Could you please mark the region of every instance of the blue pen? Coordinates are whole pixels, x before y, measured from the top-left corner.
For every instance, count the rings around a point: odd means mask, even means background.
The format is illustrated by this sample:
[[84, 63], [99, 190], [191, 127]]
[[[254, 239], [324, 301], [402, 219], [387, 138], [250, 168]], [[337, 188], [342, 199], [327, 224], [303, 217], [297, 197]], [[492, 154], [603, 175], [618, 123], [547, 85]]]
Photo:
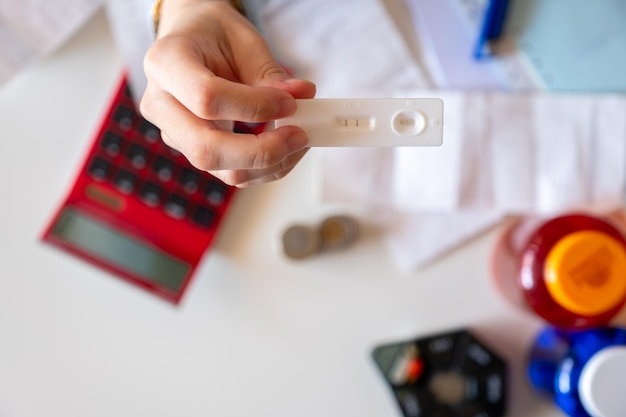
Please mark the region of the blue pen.
[[492, 55], [489, 46], [489, 42], [500, 37], [502, 32], [509, 3], [509, 0], [490, 0], [486, 10], [485, 16], [477, 44], [474, 53], [474, 57], [477, 59], [481, 59]]

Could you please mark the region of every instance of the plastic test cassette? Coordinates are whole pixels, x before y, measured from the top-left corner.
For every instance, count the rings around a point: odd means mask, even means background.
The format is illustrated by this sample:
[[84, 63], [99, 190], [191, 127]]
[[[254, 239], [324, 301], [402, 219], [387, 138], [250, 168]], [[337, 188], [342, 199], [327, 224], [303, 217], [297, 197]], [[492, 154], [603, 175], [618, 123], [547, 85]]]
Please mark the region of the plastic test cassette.
[[71, 188], [43, 235], [43, 241], [53, 244], [173, 303], [179, 302], [199, 261], [214, 239], [218, 227], [229, 205], [234, 189], [214, 177], [191, 166], [183, 155], [165, 145], [161, 139], [159, 130], [137, 113], [125, 79], [123, 78]]
[[297, 99], [297, 111], [288, 117], [274, 121], [274, 128], [290, 125], [295, 125], [306, 131], [309, 137], [309, 147], [365, 147], [418, 146], [440, 146], [443, 141], [443, 100], [436, 98], [403, 98], [399, 99]]

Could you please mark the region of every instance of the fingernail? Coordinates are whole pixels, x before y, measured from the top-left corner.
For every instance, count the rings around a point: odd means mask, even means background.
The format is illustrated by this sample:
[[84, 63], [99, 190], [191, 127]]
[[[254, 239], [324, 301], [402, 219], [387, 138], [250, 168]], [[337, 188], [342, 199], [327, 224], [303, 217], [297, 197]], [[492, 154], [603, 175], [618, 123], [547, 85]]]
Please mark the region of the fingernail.
[[299, 133], [295, 133], [287, 138], [287, 146], [290, 153], [298, 151], [304, 148], [308, 145], [308, 138], [305, 134]]
[[289, 98], [284, 98], [279, 101], [279, 113], [277, 117], [285, 117], [291, 115], [296, 109], [296, 104], [295, 99], [291, 98], [293, 97], [287, 97]]
[[295, 78], [291, 77], [293, 78], [287, 78], [282, 80], [282, 82], [288, 83], [303, 82], [307, 82], [309, 81], [299, 78]]

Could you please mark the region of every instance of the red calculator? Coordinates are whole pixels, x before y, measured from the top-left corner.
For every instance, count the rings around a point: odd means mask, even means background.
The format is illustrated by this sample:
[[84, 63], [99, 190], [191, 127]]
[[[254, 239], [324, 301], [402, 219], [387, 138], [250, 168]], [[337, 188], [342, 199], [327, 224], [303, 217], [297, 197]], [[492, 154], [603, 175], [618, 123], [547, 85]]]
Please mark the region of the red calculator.
[[163, 143], [158, 129], [140, 116], [136, 109], [125, 77], [123, 77], [69, 193], [57, 211], [43, 235], [43, 240], [104, 269], [119, 277], [175, 304], [179, 302], [201, 258], [210, 246], [229, 205], [235, 189], [209, 174], [193, 167], [184, 156]]

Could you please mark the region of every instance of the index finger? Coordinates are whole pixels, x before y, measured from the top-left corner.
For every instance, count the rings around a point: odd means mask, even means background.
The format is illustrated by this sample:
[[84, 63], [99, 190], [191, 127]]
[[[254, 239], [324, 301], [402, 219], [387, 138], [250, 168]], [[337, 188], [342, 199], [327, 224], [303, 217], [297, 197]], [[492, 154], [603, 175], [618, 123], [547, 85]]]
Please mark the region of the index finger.
[[308, 139], [305, 133], [299, 128], [292, 126], [286, 126], [278, 129], [266, 131], [258, 135], [235, 133], [231, 131], [221, 130], [215, 122], [202, 119], [197, 117], [171, 96], [164, 95], [158, 99], [159, 104], [155, 106], [153, 101], [151, 112], [153, 118], [158, 119], [163, 138], [168, 145], [183, 153], [196, 168], [206, 171], [241, 169], [261, 169], [270, 167], [277, 164], [289, 155], [307, 146]]
[[[197, 117], [208, 120], [232, 120], [257, 123], [287, 116], [295, 111], [296, 106], [294, 98], [287, 92], [278, 88], [263, 86], [251, 86], [228, 80], [218, 76], [204, 65], [204, 61], [189, 41], [164, 37], [157, 42], [145, 57], [146, 71], [159, 88], [168, 92]], [[170, 65], [173, 61], [177, 65]]]

